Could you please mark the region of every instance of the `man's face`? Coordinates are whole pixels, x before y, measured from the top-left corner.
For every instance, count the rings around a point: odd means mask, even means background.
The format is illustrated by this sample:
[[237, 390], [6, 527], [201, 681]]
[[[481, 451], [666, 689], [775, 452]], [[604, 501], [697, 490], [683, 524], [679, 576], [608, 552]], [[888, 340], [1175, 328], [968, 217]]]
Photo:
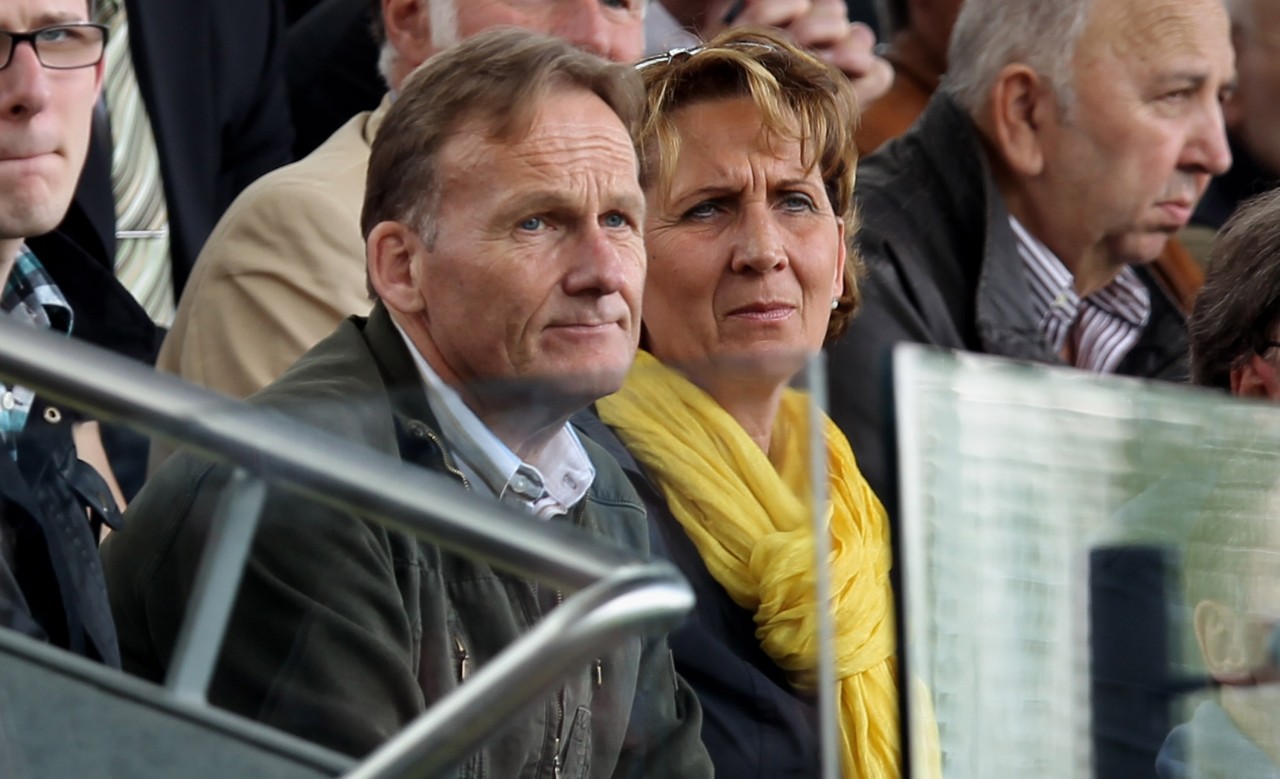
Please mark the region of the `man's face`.
[[[87, 152], [93, 111], [102, 75], [102, 65], [71, 70], [54, 70], [42, 67], [30, 43], [21, 43], [13, 50], [11, 63], [0, 72], [0, 240], [25, 238], [46, 233], [56, 227], [69, 207]], [[0, 5], [0, 31], [25, 32], [58, 23], [87, 21], [86, 0], [5, 0]]]
[[1234, 136], [1269, 174], [1280, 177], [1280, 4], [1272, 0], [1242, 0], [1243, 13], [1233, 26], [1233, 38], [1236, 48], [1239, 82], [1238, 89], [1226, 105], [1227, 123]]
[[[640, 58], [644, 49], [643, 17], [646, 0], [434, 0], [432, 14], [437, 42], [448, 44], [463, 40], [492, 27], [514, 26], [559, 37], [583, 49], [617, 62], [632, 62]], [[443, 25], [451, 28], [446, 31], [437, 30]]]
[[548, 384], [569, 412], [619, 388], [633, 359], [638, 339], [645, 258], [643, 241], [644, 197], [637, 180], [637, 161], [630, 137], [616, 114], [598, 97], [582, 89], [566, 89], [547, 96], [525, 138], [495, 141], [473, 124], [464, 125], [441, 149], [438, 159], [440, 193], [434, 241], [421, 251], [417, 276], [423, 309], [416, 313], [427, 343], [417, 344], [435, 370], [458, 385], [517, 395]]
[[1185, 225], [1211, 177], [1225, 171], [1230, 165], [1220, 101], [1235, 76], [1226, 14], [1219, 0], [1109, 0], [1093, 4], [1090, 19], [1078, 46], [1074, 63], [1074, 103], [1065, 113], [1059, 108], [1044, 127], [1044, 179], [1038, 206], [1050, 246], [1070, 264], [1072, 258], [1091, 257], [1105, 265], [1148, 262], [1158, 257], [1169, 237]]

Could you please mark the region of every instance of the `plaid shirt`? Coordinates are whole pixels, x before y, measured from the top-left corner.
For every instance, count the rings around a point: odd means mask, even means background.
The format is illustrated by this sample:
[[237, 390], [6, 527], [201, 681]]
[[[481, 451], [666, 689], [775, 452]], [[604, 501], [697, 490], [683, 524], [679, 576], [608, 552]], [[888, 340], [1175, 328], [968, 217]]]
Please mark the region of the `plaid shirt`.
[[[23, 244], [0, 296], [0, 313], [14, 321], [40, 329], [53, 329], [69, 335], [72, 325], [72, 312], [65, 298], [32, 252]], [[34, 391], [21, 386], [2, 383], [0, 395], [0, 439], [8, 449], [11, 456], [17, 459], [17, 440], [24, 428], [34, 399]]]

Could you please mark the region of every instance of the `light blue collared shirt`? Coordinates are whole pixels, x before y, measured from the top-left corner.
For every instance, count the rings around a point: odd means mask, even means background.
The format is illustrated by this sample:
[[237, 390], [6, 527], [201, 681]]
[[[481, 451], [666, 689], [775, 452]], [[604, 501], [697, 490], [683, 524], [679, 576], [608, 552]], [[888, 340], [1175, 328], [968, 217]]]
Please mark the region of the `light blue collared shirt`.
[[575, 431], [567, 422], [529, 462], [523, 461], [492, 432], [465, 403], [457, 391], [447, 385], [432, 368], [397, 322], [396, 327], [412, 356], [422, 379], [429, 406], [464, 474], [475, 484], [482, 485], [502, 502], [518, 505], [543, 519], [565, 514], [585, 496], [595, 478], [595, 469]]

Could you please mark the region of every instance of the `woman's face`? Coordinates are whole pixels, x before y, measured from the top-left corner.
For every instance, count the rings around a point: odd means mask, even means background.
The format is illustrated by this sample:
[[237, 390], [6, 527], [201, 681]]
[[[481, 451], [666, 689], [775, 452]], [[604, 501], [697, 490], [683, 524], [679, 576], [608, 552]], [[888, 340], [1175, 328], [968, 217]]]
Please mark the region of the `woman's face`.
[[804, 166], [799, 143], [765, 133], [758, 111], [750, 98], [733, 98], [692, 104], [671, 115], [680, 139], [680, 155], [668, 188], [659, 180], [647, 192], [646, 247], [649, 260], [642, 313], [649, 350], [663, 362], [681, 365], [698, 384], [699, 367], [738, 368], [756, 378], [785, 383], [797, 368], [797, 359], [821, 348], [833, 302], [842, 292], [845, 255], [843, 222], [834, 214], [818, 171]]

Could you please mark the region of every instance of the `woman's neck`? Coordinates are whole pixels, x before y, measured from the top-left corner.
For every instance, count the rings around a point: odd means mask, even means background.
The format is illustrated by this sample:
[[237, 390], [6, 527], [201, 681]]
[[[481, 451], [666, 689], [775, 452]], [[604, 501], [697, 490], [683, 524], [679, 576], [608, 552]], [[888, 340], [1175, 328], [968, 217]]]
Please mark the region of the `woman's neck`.
[[738, 423], [767, 456], [770, 450], [772, 432], [785, 386], [742, 381], [739, 377], [729, 377], [704, 381], [695, 376], [690, 379], [702, 389]]

